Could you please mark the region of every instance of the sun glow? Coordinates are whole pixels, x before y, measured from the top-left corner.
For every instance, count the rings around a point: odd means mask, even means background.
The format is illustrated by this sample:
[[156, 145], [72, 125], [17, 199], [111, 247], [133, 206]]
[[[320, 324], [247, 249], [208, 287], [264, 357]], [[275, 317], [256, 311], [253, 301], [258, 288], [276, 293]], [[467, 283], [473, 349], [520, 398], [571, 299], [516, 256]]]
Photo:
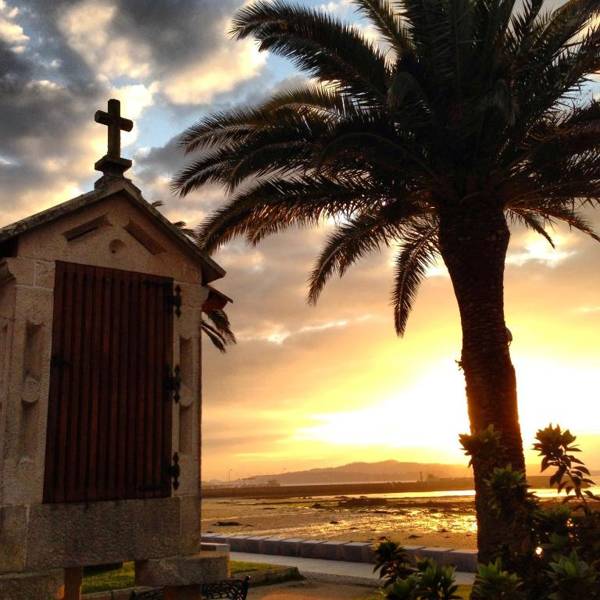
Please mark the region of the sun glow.
[[[365, 407], [350, 411], [314, 414], [315, 424], [297, 431], [298, 440], [315, 441], [337, 445], [350, 445], [354, 447], [373, 446], [387, 446], [390, 450], [402, 448], [437, 450], [445, 453], [456, 444], [457, 433], [468, 429], [461, 374], [453, 359], [449, 358], [432, 366], [401, 393], [386, 397]], [[416, 424], [427, 424], [420, 427]]]
[[[327, 412], [314, 415], [314, 424], [297, 430], [295, 441], [346, 447], [368, 452], [387, 448], [390, 456], [397, 456], [401, 450], [403, 459], [412, 460], [464, 461], [458, 442], [458, 433], [469, 431], [463, 377], [453, 359], [449, 358], [432, 365], [400, 393], [383, 398], [364, 407], [348, 411]], [[600, 387], [600, 365], [591, 363], [574, 365], [554, 360], [516, 357], [515, 362], [518, 378], [520, 417], [526, 449], [530, 447], [536, 431], [551, 421], [570, 428], [579, 435], [596, 433], [600, 419], [600, 409], [594, 397]], [[534, 455], [530, 453], [529, 458], [535, 463]]]

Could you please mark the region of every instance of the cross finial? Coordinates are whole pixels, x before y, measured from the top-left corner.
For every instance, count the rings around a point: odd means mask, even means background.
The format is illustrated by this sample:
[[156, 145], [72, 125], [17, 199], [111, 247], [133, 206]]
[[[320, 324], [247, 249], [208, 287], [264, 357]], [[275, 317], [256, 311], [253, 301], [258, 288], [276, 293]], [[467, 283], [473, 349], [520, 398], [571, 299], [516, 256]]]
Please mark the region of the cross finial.
[[133, 123], [131, 120], [121, 117], [119, 100], [113, 99], [108, 100], [108, 112], [98, 110], [95, 114], [95, 122], [108, 126], [108, 143], [107, 154], [95, 163], [95, 169], [103, 172], [103, 177], [95, 183], [97, 187], [109, 179], [122, 178], [125, 171], [131, 167], [131, 161], [120, 156], [121, 146], [121, 130], [127, 131], [131, 131], [133, 127]]

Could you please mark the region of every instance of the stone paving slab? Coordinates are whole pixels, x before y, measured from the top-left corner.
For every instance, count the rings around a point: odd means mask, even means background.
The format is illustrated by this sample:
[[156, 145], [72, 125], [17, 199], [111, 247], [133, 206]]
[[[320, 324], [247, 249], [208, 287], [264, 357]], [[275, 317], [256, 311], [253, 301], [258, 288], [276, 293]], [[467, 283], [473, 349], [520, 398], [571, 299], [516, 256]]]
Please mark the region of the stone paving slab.
[[[231, 560], [265, 563], [297, 567], [301, 575], [324, 581], [346, 581], [374, 587], [378, 587], [380, 583], [378, 576], [373, 571], [373, 565], [368, 563], [360, 563], [337, 560], [327, 560], [299, 557], [264, 555], [258, 555], [246, 553], [231, 552]], [[474, 577], [473, 573], [457, 572], [456, 576], [458, 585], [473, 584]]]

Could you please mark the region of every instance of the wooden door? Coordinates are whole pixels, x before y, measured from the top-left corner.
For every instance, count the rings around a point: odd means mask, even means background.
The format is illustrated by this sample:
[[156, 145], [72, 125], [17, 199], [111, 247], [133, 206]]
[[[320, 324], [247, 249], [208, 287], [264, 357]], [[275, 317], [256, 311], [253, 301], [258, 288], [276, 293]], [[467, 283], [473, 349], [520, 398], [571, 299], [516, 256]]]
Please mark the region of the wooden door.
[[172, 407], [167, 382], [172, 357], [173, 279], [145, 274], [62, 262], [56, 262], [53, 335], [45, 471], [44, 502], [54, 503], [165, 497], [170, 495], [171, 431]]

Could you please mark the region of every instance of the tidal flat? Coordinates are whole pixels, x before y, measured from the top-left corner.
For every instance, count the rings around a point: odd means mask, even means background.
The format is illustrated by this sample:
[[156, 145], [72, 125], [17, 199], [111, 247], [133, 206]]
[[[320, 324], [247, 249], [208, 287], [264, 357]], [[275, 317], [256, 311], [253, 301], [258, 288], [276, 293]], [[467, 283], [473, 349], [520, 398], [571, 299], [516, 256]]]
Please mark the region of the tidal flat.
[[386, 537], [405, 545], [431, 546], [461, 548], [476, 548], [476, 523], [473, 497], [459, 495], [435, 497], [394, 497], [390, 494], [383, 497], [361, 496], [309, 496], [281, 499], [226, 498], [203, 500], [202, 529], [204, 533], [236, 533], [242, 535], [269, 535], [294, 538], [376, 542]]

